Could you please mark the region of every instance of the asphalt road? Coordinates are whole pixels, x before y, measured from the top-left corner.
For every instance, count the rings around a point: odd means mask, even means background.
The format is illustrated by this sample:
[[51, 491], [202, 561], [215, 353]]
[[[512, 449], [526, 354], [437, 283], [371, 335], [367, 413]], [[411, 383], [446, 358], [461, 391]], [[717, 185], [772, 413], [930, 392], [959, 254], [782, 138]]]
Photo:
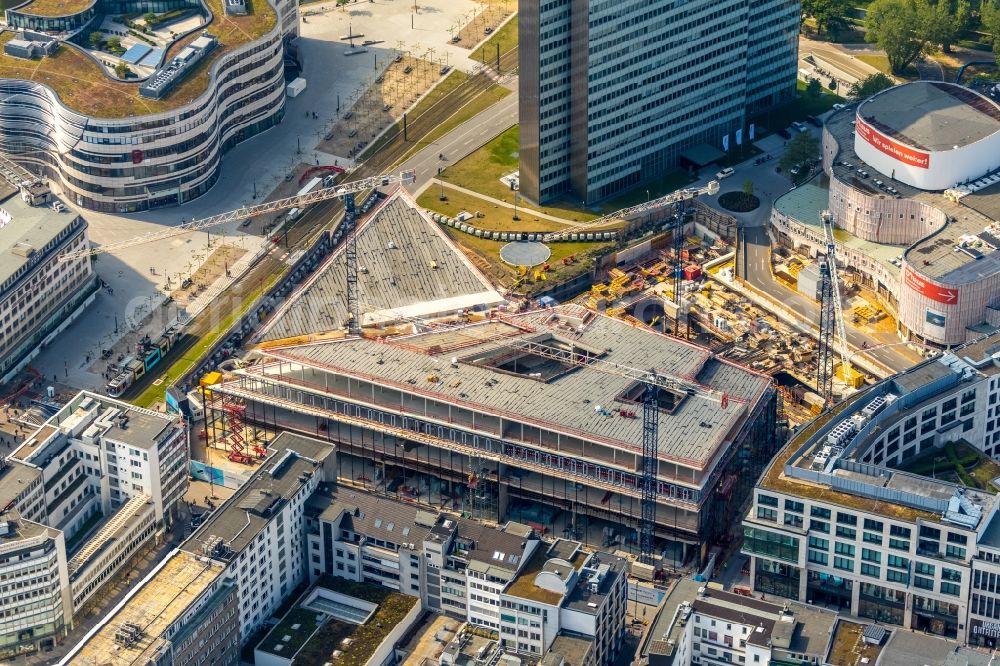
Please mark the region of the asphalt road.
[[[770, 240], [765, 226], [745, 226], [743, 234], [745, 249], [745, 260], [740, 267], [740, 276], [750, 284], [801, 315], [808, 321], [819, 322], [819, 307], [814, 301], [794, 292], [777, 282], [770, 271]], [[914, 359], [894, 348], [869, 350], [866, 355], [897, 371], [905, 370], [914, 364]], [[872, 343], [867, 336], [847, 325], [846, 330], [848, 342], [857, 348], [861, 348], [863, 343]]]

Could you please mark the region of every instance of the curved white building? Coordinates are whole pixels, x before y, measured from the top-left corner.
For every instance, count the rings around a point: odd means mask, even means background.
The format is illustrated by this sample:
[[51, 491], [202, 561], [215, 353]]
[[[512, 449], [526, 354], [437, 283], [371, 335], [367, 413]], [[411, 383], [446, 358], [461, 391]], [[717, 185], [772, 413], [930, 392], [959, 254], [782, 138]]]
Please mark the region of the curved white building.
[[957, 184], [973, 180], [1000, 167], [1000, 107], [994, 101], [960, 85], [940, 82], [920, 81], [884, 90], [863, 102], [857, 108], [854, 149], [861, 160], [891, 178], [924, 190], [944, 190]]
[[[9, 42], [21, 36], [9, 31], [0, 34], [5, 53], [0, 53], [0, 131], [4, 151], [25, 162], [44, 166], [47, 177], [59, 181], [68, 197], [86, 208], [114, 212], [128, 212], [182, 203], [205, 193], [216, 181], [222, 155], [234, 145], [280, 122], [284, 112], [283, 43], [298, 34], [298, 6], [295, 0], [254, 0], [248, 14], [226, 13], [221, 0], [200, 0], [210, 19], [206, 26], [181, 37], [170, 46], [157, 72], [148, 81], [123, 81], [113, 78], [85, 50], [63, 41], [53, 54], [31, 59], [10, 56]], [[157, 97], [150, 95], [151, 82], [194, 53], [198, 59]], [[23, 15], [33, 6], [50, 0], [37, 0], [16, 10]], [[213, 43], [200, 54], [198, 45]]]
[[846, 110], [833, 113], [824, 125], [822, 149], [824, 176], [782, 195], [776, 202], [770, 219], [780, 243], [815, 256], [826, 253], [819, 213], [829, 210], [837, 227], [837, 253], [844, 277], [872, 291], [895, 320], [900, 338], [943, 346], [959, 344], [1000, 329], [1000, 184], [988, 185], [987, 181], [1000, 181], [1000, 177], [978, 180], [978, 190], [960, 198], [935, 192], [1000, 169], [1000, 106], [965, 87], [935, 82], [917, 82], [891, 88], [859, 104], [856, 113]]

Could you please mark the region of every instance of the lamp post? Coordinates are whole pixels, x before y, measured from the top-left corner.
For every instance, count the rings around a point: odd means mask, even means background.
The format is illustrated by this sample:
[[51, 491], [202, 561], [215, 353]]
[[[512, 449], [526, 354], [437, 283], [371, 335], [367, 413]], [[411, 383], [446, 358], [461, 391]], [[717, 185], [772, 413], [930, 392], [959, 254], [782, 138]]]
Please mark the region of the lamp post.
[[520, 219], [517, 213], [517, 205], [518, 193], [516, 190], [514, 193], [514, 212], [512, 218], [513, 221], [519, 221]]

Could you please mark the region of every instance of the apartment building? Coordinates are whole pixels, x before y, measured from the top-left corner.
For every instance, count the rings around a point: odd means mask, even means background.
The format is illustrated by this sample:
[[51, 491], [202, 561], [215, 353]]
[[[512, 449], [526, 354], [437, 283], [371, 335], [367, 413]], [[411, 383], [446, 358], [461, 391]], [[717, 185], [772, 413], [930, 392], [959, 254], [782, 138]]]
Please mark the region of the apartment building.
[[87, 256], [61, 262], [62, 255], [88, 248], [87, 222], [63, 206], [42, 183], [26, 185], [19, 190], [0, 180], [0, 382], [7, 383], [37, 355], [44, 346], [75, 319], [93, 299], [97, 288], [97, 278]]
[[705, 587], [704, 583], [685, 578], [677, 581], [664, 600], [650, 628], [644, 636], [639, 651], [640, 663], [650, 666], [673, 666], [731, 664], [759, 665], [778, 664], [826, 664], [838, 619], [838, 613], [801, 604], [778, 604], [741, 596], [718, 589]]
[[821, 604], [885, 623], [970, 642], [993, 643], [996, 617], [990, 590], [995, 590], [1000, 539], [996, 496], [986, 479], [979, 481], [977, 475], [993, 475], [994, 440], [1000, 336], [992, 335], [956, 348], [853, 396], [800, 431], [777, 457], [758, 482], [751, 508], [744, 520], [744, 552], [750, 555], [754, 590], [812, 604]]
[[621, 558], [602, 553], [584, 551], [579, 542], [560, 539], [538, 550], [501, 595], [500, 628], [501, 645], [509, 651], [538, 657], [548, 653], [559, 634], [590, 636], [594, 643], [591, 659], [597, 664], [609, 664], [617, 658], [623, 644], [627, 593], [627, 562]]
[[226, 575], [236, 582], [241, 643], [267, 621], [282, 602], [307, 577], [307, 545], [304, 537], [306, 503], [320, 485], [333, 480], [334, 449], [328, 443], [284, 432], [270, 443], [270, 456], [225, 504], [214, 512], [184, 544], [183, 550], [197, 556], [224, 564]]
[[72, 624], [72, 609], [67, 572], [65, 567], [66, 555], [63, 534], [59, 531], [25, 519], [14, 508], [0, 512], [0, 660], [14, 659], [19, 654], [51, 648], [63, 638]]
[[562, 196], [589, 204], [658, 177], [681, 164], [685, 150], [711, 146], [714, 153], [750, 139], [750, 117], [794, 95], [798, 53], [799, 3], [787, 0], [767, 0], [755, 3], [701, 0], [686, 3], [588, 0], [540, 0], [521, 4], [519, 16], [520, 191], [529, 199], [542, 202]]
[[[38, 590], [59, 590], [59, 610], [12, 614], [10, 624], [0, 620], [0, 634], [18, 633], [9, 643], [9, 650], [33, 650], [46, 645], [42, 641], [59, 641], [77, 617], [87, 613], [97, 595], [129, 566], [134, 557], [152, 545], [176, 516], [177, 504], [187, 487], [187, 443], [185, 430], [175, 418], [82, 391], [22, 442], [0, 466], [0, 507], [12, 515], [9, 544], [26, 543], [32, 547], [24, 554], [44, 559], [43, 565], [32, 569]], [[41, 608], [47, 603], [39, 600], [31, 603]]]

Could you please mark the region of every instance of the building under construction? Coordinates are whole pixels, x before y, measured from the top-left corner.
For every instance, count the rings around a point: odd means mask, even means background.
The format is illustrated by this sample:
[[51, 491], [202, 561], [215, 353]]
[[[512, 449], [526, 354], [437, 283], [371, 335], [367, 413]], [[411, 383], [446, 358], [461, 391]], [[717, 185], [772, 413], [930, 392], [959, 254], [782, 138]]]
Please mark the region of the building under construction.
[[[677, 390], [659, 390], [656, 550], [669, 566], [704, 559], [709, 546], [724, 542], [755, 479], [778, 446], [776, 430], [777, 396], [768, 377], [717, 357], [703, 348], [571, 304], [540, 311], [501, 316], [389, 338], [348, 338], [268, 349], [258, 362], [226, 375], [211, 391], [206, 424], [225, 424], [225, 405], [243, 404], [241, 423], [274, 432], [292, 430], [336, 443], [340, 479], [375, 491], [500, 522], [512, 518], [546, 531], [569, 535], [596, 545], [638, 550], [638, 525], [641, 514], [642, 401], [645, 385], [633, 369], [679, 378]], [[210, 440], [226, 438], [225, 428], [208, 426]]]
[[[210, 446], [228, 450], [232, 459], [251, 461], [263, 452], [254, 447], [284, 430], [334, 442], [340, 482], [481, 519], [527, 523], [538, 530], [600, 546], [639, 551], [643, 489], [656, 485], [655, 551], [669, 567], [704, 559], [709, 546], [724, 542], [756, 477], [779, 445], [776, 429], [778, 398], [769, 377], [715, 356], [710, 350], [574, 305], [514, 314], [477, 268], [402, 192], [390, 196], [357, 224], [356, 283], [361, 335], [347, 335], [352, 319], [348, 303], [348, 256], [341, 247], [263, 325], [258, 347], [238, 369], [207, 381], [204, 435]], [[657, 426], [644, 436], [644, 398], [651, 373], [658, 381]], [[657, 466], [644, 475], [643, 452], [655, 443]]]

